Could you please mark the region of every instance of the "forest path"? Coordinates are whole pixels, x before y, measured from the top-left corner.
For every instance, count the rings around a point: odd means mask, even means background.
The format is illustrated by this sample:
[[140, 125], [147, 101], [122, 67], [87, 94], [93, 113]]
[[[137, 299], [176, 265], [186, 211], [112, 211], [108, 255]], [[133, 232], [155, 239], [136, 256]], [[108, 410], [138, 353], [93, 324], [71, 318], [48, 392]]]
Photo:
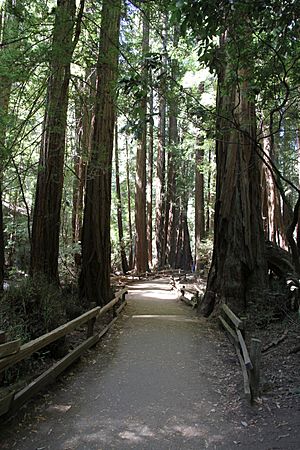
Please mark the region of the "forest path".
[[[85, 358], [41, 399], [36, 400], [25, 408], [26, 413], [19, 424], [16, 420], [1, 427], [0, 432], [0, 448], [23, 450], [70, 450], [149, 449], [153, 450], [182, 449], [231, 449], [235, 448], [254, 449], [283, 448], [288, 449], [298, 448], [296, 441], [288, 447], [280, 447], [276, 438], [283, 431], [279, 428], [275, 434], [268, 435], [266, 444], [263, 417], [260, 422], [254, 413], [244, 409], [244, 402], [239, 399], [236, 378], [241, 381], [238, 367], [234, 365], [234, 355], [223, 334], [207, 321], [198, 317], [194, 311], [180, 302], [166, 280], [157, 280], [153, 282], [141, 282], [131, 287], [128, 296], [128, 304], [123, 315], [110, 332]], [[269, 440], [274, 440], [274, 448]]]

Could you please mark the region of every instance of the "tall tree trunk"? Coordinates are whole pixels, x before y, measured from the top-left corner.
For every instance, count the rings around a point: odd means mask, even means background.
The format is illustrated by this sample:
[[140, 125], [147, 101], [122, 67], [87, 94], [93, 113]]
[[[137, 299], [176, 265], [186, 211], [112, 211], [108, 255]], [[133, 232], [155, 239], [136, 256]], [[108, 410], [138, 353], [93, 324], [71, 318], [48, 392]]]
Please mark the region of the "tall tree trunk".
[[[4, 290], [3, 289], [5, 264], [4, 235], [3, 208], [3, 172], [4, 162], [7, 155], [6, 144], [5, 146], [7, 129], [6, 125], [13, 78], [7, 74], [0, 77], [0, 291]], [[15, 31], [18, 29], [18, 24], [19, 20], [17, 16], [14, 15], [14, 9], [17, 5], [10, 0], [8, 0], [1, 6], [0, 13], [0, 35], [1, 41], [5, 42], [11, 39], [16, 39]], [[9, 50], [5, 48], [1, 49], [1, 53]], [[11, 68], [12, 72], [13, 75], [13, 68]]]
[[82, 224], [83, 208], [84, 188], [85, 184], [86, 164], [84, 159], [80, 153], [74, 154], [74, 175], [75, 173], [73, 184], [73, 199], [72, 222], [72, 239], [73, 243], [77, 243], [81, 240]]
[[117, 206], [117, 214], [118, 228], [119, 240], [122, 270], [125, 275], [129, 271], [128, 266], [125, 248], [123, 228], [122, 209], [122, 203], [120, 183], [119, 168], [119, 156], [118, 151], [119, 153], [118, 144], [118, 127], [116, 122], [115, 131], [115, 162], [116, 184]]
[[211, 230], [213, 227], [212, 220], [211, 207], [212, 199], [211, 188], [212, 170], [211, 165], [212, 163], [211, 152], [212, 154], [211, 147], [209, 147], [208, 154], [208, 169], [207, 184], [207, 188], [206, 209], [206, 219], [205, 232], [207, 236], [210, 234]]
[[[271, 241], [284, 248], [287, 248], [286, 238], [284, 228], [285, 230], [281, 209], [280, 194], [276, 185], [273, 175], [268, 167], [263, 163], [262, 170], [262, 187], [264, 222], [265, 239]], [[275, 156], [274, 139], [264, 138], [263, 143], [264, 154], [275, 164]], [[269, 135], [269, 130], [265, 129], [265, 134]]]
[[84, 1], [81, 2], [80, 10], [77, 21], [74, 39], [73, 38], [75, 24], [76, 0], [60, 0], [57, 4], [55, 19], [50, 66], [50, 74], [47, 94], [47, 98], [40, 157], [34, 209], [32, 235], [30, 272], [32, 276], [39, 274], [45, 275], [50, 282], [59, 282], [58, 267], [60, 220], [62, 192], [63, 186], [63, 173], [68, 101], [68, 92], [70, 76], [70, 66], [74, 49], [79, 37], [81, 18], [83, 13]]
[[234, 85], [231, 81], [229, 88], [227, 78], [230, 73], [230, 68], [228, 64], [227, 70], [221, 70], [219, 74], [217, 101], [217, 143], [216, 147], [217, 161], [217, 183], [213, 258], [209, 274], [206, 293], [202, 305], [202, 312], [206, 315], [210, 314], [218, 302], [225, 301], [236, 310], [242, 310], [245, 306], [250, 292], [257, 288], [257, 295], [267, 286], [267, 267], [264, 252], [264, 239], [261, 212], [260, 187], [260, 163], [256, 151], [256, 132], [255, 107], [253, 103], [247, 96], [248, 82], [247, 84], [248, 73], [240, 73], [241, 79], [239, 86]]
[[165, 186], [166, 146], [166, 91], [165, 74], [167, 62], [166, 56], [167, 36], [166, 25], [167, 27], [167, 20], [165, 16], [164, 21], [164, 25], [162, 49], [163, 55], [163, 63], [161, 71], [161, 80], [159, 90], [159, 113], [158, 136], [157, 166], [156, 181], [156, 239], [157, 261], [157, 265], [158, 269], [163, 268], [165, 264], [165, 207], [166, 203], [165, 194]]
[[[298, 165], [297, 163], [298, 169], [298, 184], [300, 189], [300, 128], [298, 128], [297, 131], [297, 141], [296, 139], [297, 147], [297, 159]], [[299, 215], [297, 227], [297, 246], [300, 253], [300, 215]]]
[[[148, 256], [147, 233], [146, 202], [146, 154], [147, 128], [146, 124], [147, 106], [148, 72], [146, 68], [143, 69], [143, 78], [142, 82], [144, 86], [145, 93], [141, 101], [140, 108], [141, 111], [140, 116], [141, 128], [139, 134], [136, 162], [136, 180], [135, 203], [136, 248], [136, 269], [138, 273], [145, 273], [148, 269]], [[149, 51], [149, 24], [147, 16], [143, 15], [143, 31], [142, 54], [144, 58]]]
[[150, 267], [152, 264], [153, 250], [152, 246], [153, 232], [153, 227], [152, 223], [153, 217], [152, 211], [153, 199], [153, 160], [154, 138], [153, 116], [154, 108], [153, 87], [150, 91], [149, 110], [150, 119], [149, 128], [149, 134], [148, 157], [148, 170], [147, 193], [147, 232], [148, 254], [148, 259]]
[[104, 0], [102, 6], [100, 44], [97, 68], [97, 88], [95, 104], [93, 136], [91, 146], [91, 158], [88, 164], [88, 168], [82, 236], [82, 266], [79, 281], [80, 294], [81, 298], [86, 298], [89, 303], [95, 302], [99, 305], [105, 305], [111, 298], [110, 281], [111, 259], [110, 226], [111, 189], [112, 159], [115, 117], [116, 87], [118, 71], [119, 25], [120, 20], [121, 0]]
[[202, 164], [203, 166], [204, 152], [203, 147], [201, 144], [201, 140], [199, 137], [198, 144], [196, 149], [195, 164], [195, 258], [196, 270], [200, 270], [200, 260], [201, 242], [205, 237], [205, 224], [204, 201], [204, 178]]
[[4, 233], [3, 218], [3, 214], [2, 193], [2, 189], [0, 184], [0, 293], [3, 289], [4, 280], [5, 268], [5, 261], [4, 242]]
[[93, 71], [89, 70], [86, 75], [86, 79], [91, 87], [88, 89], [86, 84], [80, 81], [77, 85], [78, 94], [75, 99], [75, 105], [76, 135], [75, 139], [76, 145], [76, 149], [74, 157], [74, 167], [73, 196], [72, 225], [72, 234], [74, 243], [81, 242], [84, 199], [84, 192], [86, 181], [86, 167], [90, 152], [91, 131], [92, 119], [92, 106], [94, 103], [94, 92], [96, 87], [95, 82], [95, 78], [93, 75]]
[[175, 268], [176, 242], [176, 229], [178, 225], [178, 208], [176, 202], [176, 146], [178, 143], [177, 116], [172, 114], [169, 119], [169, 130], [170, 148], [168, 154], [168, 170], [167, 185], [166, 204], [165, 225], [166, 257], [166, 261], [171, 267]]
[[[172, 92], [169, 99], [169, 143], [167, 169], [167, 183], [165, 209], [165, 236], [166, 262], [174, 269], [176, 262], [176, 239], [179, 215], [176, 203], [176, 155], [178, 148], [179, 139], [178, 132], [178, 97], [177, 88], [178, 66], [178, 61], [173, 57], [171, 64]], [[178, 37], [179, 35], [176, 26], [174, 30], [173, 43], [174, 47], [178, 47]]]
[[[188, 205], [190, 194], [189, 186], [186, 186], [184, 191], [181, 192], [180, 199], [180, 207], [178, 217], [179, 222], [177, 227], [178, 229], [177, 237], [176, 254], [176, 265], [175, 267], [186, 271], [190, 271], [192, 269], [193, 261], [192, 253], [191, 249], [190, 236], [188, 224]], [[187, 161], [182, 161], [182, 179], [186, 179], [188, 175], [188, 165], [189, 165]]]
[[177, 241], [176, 258], [176, 268], [178, 268], [186, 271], [190, 271], [192, 267], [193, 261], [191, 248], [190, 241], [190, 236], [188, 226], [187, 215], [188, 203], [187, 199], [181, 199], [181, 203], [179, 225], [179, 229]]
[[165, 237], [164, 233], [165, 219], [165, 145], [166, 105], [165, 98], [161, 95], [159, 110], [159, 124], [158, 147], [157, 163], [156, 186], [156, 238], [157, 260], [157, 264], [158, 268], [162, 268], [165, 263]]
[[133, 237], [132, 218], [131, 197], [130, 178], [129, 157], [128, 139], [126, 135], [125, 141], [126, 151], [126, 171], [127, 193], [127, 197], [128, 219], [129, 237], [130, 243], [129, 260], [128, 262], [130, 271], [134, 266], [134, 246]]

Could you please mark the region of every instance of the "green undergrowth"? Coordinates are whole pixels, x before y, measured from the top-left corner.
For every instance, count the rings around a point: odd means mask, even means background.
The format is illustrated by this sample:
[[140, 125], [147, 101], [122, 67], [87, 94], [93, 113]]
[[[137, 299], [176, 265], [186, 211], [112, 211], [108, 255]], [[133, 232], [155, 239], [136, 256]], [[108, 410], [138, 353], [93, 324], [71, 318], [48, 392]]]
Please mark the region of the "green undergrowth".
[[[5, 331], [8, 340], [20, 339], [22, 344], [38, 337], [73, 319], [84, 312], [84, 308], [79, 303], [76, 290], [69, 288], [60, 288], [56, 285], [50, 284], [42, 277], [32, 279], [28, 277], [17, 282], [4, 292], [0, 298], [0, 329]], [[62, 338], [41, 351], [36, 353], [30, 358], [21, 362], [6, 371], [5, 382], [9, 384], [22, 378], [29, 372], [37, 371], [42, 367], [46, 365], [48, 360], [52, 358], [59, 358], [65, 354], [67, 350], [66, 338]]]
[[252, 323], [252, 327], [264, 329], [277, 323], [284, 323], [291, 319], [300, 325], [299, 315], [298, 311], [299, 307], [299, 295], [298, 290], [294, 291], [290, 291], [289, 287], [283, 282], [276, 279], [276, 283], [272, 282], [271, 289], [261, 292], [257, 292], [253, 291], [252, 300], [248, 302], [246, 313], [247, 311], [248, 321]]
[[214, 238], [210, 237], [201, 242], [201, 245], [199, 249], [199, 254], [201, 263], [203, 266], [203, 268], [209, 269], [211, 263], [213, 250], [213, 239]]
[[3, 293], [0, 299], [0, 329], [5, 331], [7, 335], [7, 339], [21, 339], [22, 343], [26, 342], [46, 333], [79, 315], [84, 311], [83, 307], [79, 304], [76, 291], [69, 288], [59, 288], [57, 285], [48, 283], [44, 277], [38, 277], [33, 279], [28, 277], [11, 286], [8, 290]]

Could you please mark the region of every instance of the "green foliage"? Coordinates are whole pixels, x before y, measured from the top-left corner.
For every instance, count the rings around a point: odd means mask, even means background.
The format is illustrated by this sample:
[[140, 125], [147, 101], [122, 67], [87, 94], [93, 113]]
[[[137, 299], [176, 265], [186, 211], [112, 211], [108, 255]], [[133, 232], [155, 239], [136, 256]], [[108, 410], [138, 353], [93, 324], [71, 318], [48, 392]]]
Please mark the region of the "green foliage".
[[24, 279], [16, 285], [12, 285], [8, 290], [4, 292], [0, 300], [0, 328], [6, 332], [9, 340], [19, 338], [23, 343], [33, 339], [49, 331], [66, 322], [65, 304], [66, 300], [61, 291], [57, 286], [50, 284], [42, 277], [33, 279], [29, 278]]
[[208, 270], [210, 266], [212, 258], [213, 250], [213, 240], [212, 238], [208, 238], [202, 241], [201, 240], [201, 245], [199, 250], [200, 260], [204, 270], [204, 268]]

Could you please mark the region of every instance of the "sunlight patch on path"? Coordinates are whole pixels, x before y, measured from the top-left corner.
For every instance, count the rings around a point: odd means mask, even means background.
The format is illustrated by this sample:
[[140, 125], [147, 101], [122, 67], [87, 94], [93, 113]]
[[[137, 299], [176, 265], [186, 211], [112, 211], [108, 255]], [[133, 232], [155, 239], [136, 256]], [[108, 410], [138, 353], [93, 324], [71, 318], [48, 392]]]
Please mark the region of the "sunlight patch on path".
[[195, 318], [189, 318], [185, 316], [181, 315], [170, 315], [162, 314], [158, 315], [152, 314], [142, 314], [140, 315], [132, 315], [131, 317], [134, 319], [152, 319], [152, 318], [156, 319], [171, 320], [183, 322], [192, 322], [197, 323], [201, 322], [199, 319]]

